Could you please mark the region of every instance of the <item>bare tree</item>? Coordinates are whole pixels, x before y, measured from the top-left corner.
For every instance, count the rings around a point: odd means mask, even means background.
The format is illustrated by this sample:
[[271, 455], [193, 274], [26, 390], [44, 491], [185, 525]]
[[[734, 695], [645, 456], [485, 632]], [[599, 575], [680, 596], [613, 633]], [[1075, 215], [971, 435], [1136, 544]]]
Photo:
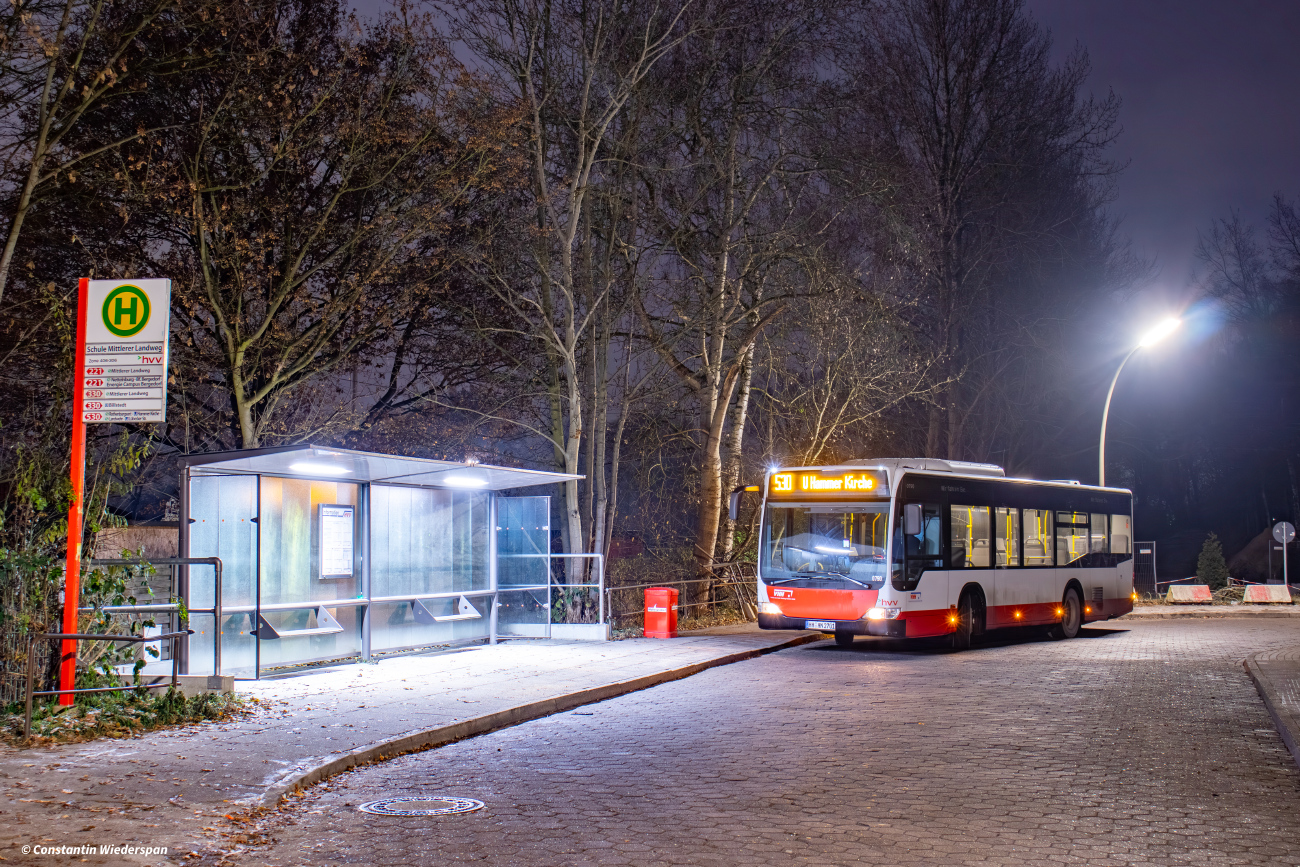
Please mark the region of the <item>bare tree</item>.
[[967, 433], [974, 402], [989, 393], [983, 384], [970, 388], [970, 371], [981, 364], [998, 371], [1004, 360], [987, 348], [1008, 343], [1019, 325], [1045, 314], [1061, 318], [1079, 295], [1060, 288], [1067, 281], [1035, 280], [1036, 273], [1058, 274], [1080, 257], [1110, 255], [1101, 209], [1109, 193], [1107, 178], [1117, 169], [1103, 158], [1117, 131], [1118, 100], [1112, 95], [1100, 101], [1080, 96], [1089, 68], [1086, 54], [1079, 48], [1058, 68], [1050, 60], [1050, 37], [1026, 13], [1022, 0], [882, 0], [861, 17], [855, 36], [844, 43], [846, 69], [855, 82], [863, 116], [858, 146], [888, 169], [889, 192], [880, 198], [879, 232], [890, 241], [882, 266], [898, 269], [899, 299], [914, 313], [912, 328], [928, 340], [931, 353], [945, 364], [942, 378], [952, 383], [929, 404], [923, 448], [930, 456], [965, 457], [971, 449]]
[[[493, 181], [512, 137], [513, 113], [495, 109], [480, 82], [463, 70], [429, 19], [393, 15], [365, 30], [345, 19], [341, 3], [281, 0], [228, 5], [206, 26], [209, 38], [226, 35], [223, 65], [160, 87], [175, 118], [167, 132], [129, 154], [120, 169], [135, 180], [135, 202], [150, 223], [153, 239], [147, 247], [160, 272], [176, 275], [177, 359], [192, 378], [187, 397], [217, 411], [224, 402], [235, 444], [253, 448], [269, 438], [295, 440], [322, 423], [302, 390], [305, 385], [367, 359], [392, 358], [409, 350], [411, 334], [427, 325], [427, 307], [459, 257], [453, 241], [466, 202]], [[366, 423], [367, 411], [341, 411], [336, 402], [318, 407], [329, 417], [343, 412], [342, 429]], [[385, 391], [373, 412], [389, 411], [395, 398]]]
[[[103, 153], [148, 133], [144, 129], [128, 130], [117, 138], [97, 139], [88, 147], [84, 127], [87, 118], [103, 112], [109, 104], [141, 87], [148, 76], [164, 74], [194, 55], [187, 44], [157, 44], [158, 51], [141, 51], [140, 37], [182, 11], [176, 0], [31, 0], [7, 4], [0, 14], [0, 183], [4, 200], [3, 248], [0, 252], [0, 301], [4, 298], [19, 241], [30, 212], [44, 193], [61, 184], [75, 183], [82, 165]], [[195, 3], [184, 14], [203, 15], [203, 6]]]
[[659, 69], [661, 124], [671, 131], [655, 163], [646, 168], [646, 183], [654, 192], [656, 229], [673, 254], [660, 268], [656, 296], [638, 310], [647, 339], [692, 395], [699, 411], [700, 485], [693, 554], [701, 580], [710, 576], [717, 551], [724, 490], [724, 451], [738, 457], [743, 447], [755, 346], [765, 328], [779, 316], [789, 299], [808, 292], [808, 270], [835, 211], [825, 207], [806, 119], [816, 101], [815, 62], [833, 18], [821, 4], [738, 3], [714, 9], [696, 37], [679, 48], [671, 63]]
[[[513, 0], [459, 3], [454, 10], [460, 34], [480, 61], [497, 72], [506, 83], [508, 98], [522, 104], [528, 135], [527, 160], [530, 180], [532, 235], [528, 248], [529, 280], [519, 283], [513, 260], [484, 273], [485, 283], [542, 351], [549, 424], [545, 434], [553, 446], [556, 466], [568, 473], [580, 473], [588, 420], [584, 413], [584, 343], [605, 320], [612, 283], [590, 281], [583, 257], [593, 253], [585, 244], [594, 230], [587, 212], [612, 127], [652, 68], [682, 39], [681, 18], [688, 3], [614, 2], [607, 0]], [[567, 551], [579, 551], [585, 539], [579, 484], [575, 480], [565, 484], [563, 535]], [[589, 368], [597, 378], [607, 375], [598, 351]]]

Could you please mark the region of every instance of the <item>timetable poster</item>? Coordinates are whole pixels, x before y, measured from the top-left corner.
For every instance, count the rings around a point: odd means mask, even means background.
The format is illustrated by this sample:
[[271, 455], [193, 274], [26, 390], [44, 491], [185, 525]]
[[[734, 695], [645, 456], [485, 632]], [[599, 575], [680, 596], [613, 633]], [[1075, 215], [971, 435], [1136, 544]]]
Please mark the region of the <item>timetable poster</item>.
[[320, 578], [353, 577], [354, 571], [354, 505], [320, 504], [318, 508], [320, 572]]

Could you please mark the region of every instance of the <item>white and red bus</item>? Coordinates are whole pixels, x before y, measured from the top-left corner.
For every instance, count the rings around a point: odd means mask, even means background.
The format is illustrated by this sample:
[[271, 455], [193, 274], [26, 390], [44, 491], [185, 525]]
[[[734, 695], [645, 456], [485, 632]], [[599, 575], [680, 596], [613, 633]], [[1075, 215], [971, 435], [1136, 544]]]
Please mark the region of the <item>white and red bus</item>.
[[1056, 637], [1073, 638], [1083, 623], [1120, 616], [1133, 608], [1132, 493], [1122, 489], [1006, 477], [1002, 469], [992, 465], [928, 459], [859, 460], [836, 466], [773, 468], [765, 478], [758, 570], [759, 627], [766, 629], [817, 629], [833, 633], [839, 645], [851, 644], [856, 635], [916, 638], [951, 635], [954, 646], [964, 647], [987, 630], [1013, 626], [1044, 626]]

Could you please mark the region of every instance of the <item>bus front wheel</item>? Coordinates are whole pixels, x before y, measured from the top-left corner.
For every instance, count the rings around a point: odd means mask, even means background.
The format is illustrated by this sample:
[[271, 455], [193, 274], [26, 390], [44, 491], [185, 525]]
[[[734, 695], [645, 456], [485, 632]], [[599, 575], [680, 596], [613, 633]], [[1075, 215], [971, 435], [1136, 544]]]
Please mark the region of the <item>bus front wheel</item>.
[[966, 591], [959, 599], [957, 614], [957, 623], [956, 628], [952, 635], [952, 647], [957, 650], [969, 649], [972, 643], [972, 639], [976, 632], [974, 599], [972, 593]]
[[834, 637], [836, 645], [842, 647], [846, 647], [851, 646], [854, 642], [854, 634], [846, 632], [836, 632]]
[[1082, 623], [1082, 603], [1079, 593], [1074, 587], [1067, 589], [1062, 602], [1062, 613], [1060, 623], [1050, 628], [1049, 636], [1054, 639], [1071, 639], [1077, 637], [1080, 631]]

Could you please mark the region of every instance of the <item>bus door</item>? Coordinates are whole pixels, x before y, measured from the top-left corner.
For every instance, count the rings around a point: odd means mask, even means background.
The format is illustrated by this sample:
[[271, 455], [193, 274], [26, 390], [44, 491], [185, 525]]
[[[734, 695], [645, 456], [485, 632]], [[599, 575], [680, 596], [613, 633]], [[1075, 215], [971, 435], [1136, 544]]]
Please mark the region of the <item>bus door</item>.
[[896, 527], [891, 576], [893, 590], [903, 592], [904, 608], [947, 607], [944, 599], [935, 599], [932, 604], [920, 604], [931, 601], [915, 598], [923, 575], [940, 571], [943, 567], [942, 513], [940, 505], [925, 503], [907, 503], [902, 505]]

